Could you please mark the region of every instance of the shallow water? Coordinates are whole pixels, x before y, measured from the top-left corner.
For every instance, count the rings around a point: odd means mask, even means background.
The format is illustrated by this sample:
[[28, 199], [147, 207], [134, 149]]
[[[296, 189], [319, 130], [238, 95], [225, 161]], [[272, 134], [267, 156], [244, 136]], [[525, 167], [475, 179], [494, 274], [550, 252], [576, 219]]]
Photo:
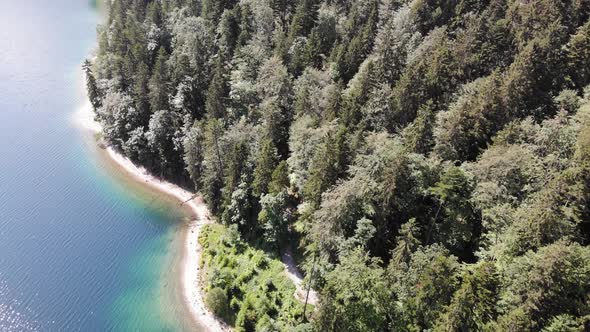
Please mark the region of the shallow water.
[[80, 65], [95, 45], [95, 28], [99, 18], [91, 0], [0, 0], [0, 331], [24, 331], [29, 330], [52, 331], [173, 331], [189, 329], [184, 306], [178, 293], [177, 261], [182, 251], [178, 238], [183, 226], [183, 218], [173, 202], [126, 180], [124, 175], [103, 160], [91, 137], [73, 124], [72, 116], [84, 103], [84, 94], [80, 87]]

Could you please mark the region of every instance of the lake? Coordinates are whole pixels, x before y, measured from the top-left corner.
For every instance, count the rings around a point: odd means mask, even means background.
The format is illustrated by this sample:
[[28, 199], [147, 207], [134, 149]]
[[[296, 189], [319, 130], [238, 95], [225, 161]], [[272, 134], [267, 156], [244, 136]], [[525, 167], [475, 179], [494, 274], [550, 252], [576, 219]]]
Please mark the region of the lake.
[[189, 322], [179, 289], [178, 262], [183, 252], [180, 238], [186, 217], [178, 210], [175, 202], [131, 181], [102, 155], [91, 134], [77, 127], [72, 119], [85, 103], [85, 95], [81, 85], [81, 64], [95, 46], [95, 30], [101, 16], [91, 0], [0, 0], [0, 331], [182, 331], [196, 328]]

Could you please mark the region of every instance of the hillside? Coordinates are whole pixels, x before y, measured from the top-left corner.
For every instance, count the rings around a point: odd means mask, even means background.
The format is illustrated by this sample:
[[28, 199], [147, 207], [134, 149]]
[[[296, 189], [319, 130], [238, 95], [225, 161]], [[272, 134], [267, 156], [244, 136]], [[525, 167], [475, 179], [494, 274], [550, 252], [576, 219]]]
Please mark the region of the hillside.
[[[227, 228], [217, 228], [205, 242], [222, 246], [209, 252], [212, 270], [207, 279], [222, 314], [239, 331], [263, 330], [304, 331], [582, 331], [590, 328], [590, 87], [590, 0], [355, 0], [111, 0], [106, 23], [98, 28], [99, 46], [95, 60], [85, 63], [89, 96], [107, 143], [155, 174], [202, 193], [213, 215]], [[291, 287], [280, 282], [274, 291], [271, 276], [280, 266], [274, 259], [290, 247], [319, 297], [319, 305], [304, 316], [299, 303], [293, 303]], [[271, 282], [261, 287], [237, 276], [254, 274]], [[225, 259], [214, 254], [227, 251]]]

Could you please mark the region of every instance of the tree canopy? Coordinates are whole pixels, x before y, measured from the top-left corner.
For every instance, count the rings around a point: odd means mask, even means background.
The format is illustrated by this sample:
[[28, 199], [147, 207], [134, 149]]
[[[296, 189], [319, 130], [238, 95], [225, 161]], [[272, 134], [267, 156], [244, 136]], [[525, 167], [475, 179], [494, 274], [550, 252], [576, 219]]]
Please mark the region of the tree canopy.
[[[585, 0], [469, 0], [453, 1], [431, 0], [154, 0], [136, 1], [108, 0], [108, 18], [98, 29], [97, 59], [84, 62], [89, 99], [103, 128], [104, 141], [159, 176], [201, 192], [215, 218], [229, 229], [220, 249], [256, 267], [250, 273], [209, 247], [210, 267], [219, 268], [208, 281], [207, 303], [215, 313], [236, 326], [237, 330], [362, 331], [581, 331], [590, 329], [590, 207], [590, 3]], [[270, 273], [258, 249], [274, 259], [291, 249], [305, 275], [305, 283], [319, 292], [319, 305], [304, 317], [286, 285], [278, 287], [270, 281], [259, 289], [246, 278]]]

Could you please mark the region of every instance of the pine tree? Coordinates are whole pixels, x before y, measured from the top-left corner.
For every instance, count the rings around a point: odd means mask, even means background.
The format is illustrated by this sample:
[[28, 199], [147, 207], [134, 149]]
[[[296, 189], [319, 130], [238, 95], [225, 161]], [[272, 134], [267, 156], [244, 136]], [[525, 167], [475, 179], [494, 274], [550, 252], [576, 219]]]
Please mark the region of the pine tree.
[[138, 112], [141, 119], [141, 124], [147, 127], [150, 115], [150, 104], [149, 81], [149, 71], [147, 66], [145, 63], [141, 63], [137, 72], [133, 89], [133, 93], [135, 104], [136, 109]]
[[416, 293], [409, 299], [408, 307], [413, 323], [413, 328], [417, 330], [429, 329], [435, 324], [445, 307], [450, 301], [458, 285], [458, 271], [459, 265], [455, 257], [441, 253], [435, 255], [423, 271], [419, 271], [415, 285], [416, 289]]
[[496, 304], [499, 299], [499, 291], [500, 281], [493, 262], [482, 262], [474, 267], [472, 271], [465, 271], [462, 279], [462, 283], [460, 287], [455, 293], [451, 302], [436, 325], [433, 331], [442, 332], [465, 331], [480, 331], [485, 330], [486, 324], [494, 320], [496, 316]]
[[434, 107], [431, 101], [430, 101], [420, 107], [416, 119], [404, 130], [403, 135], [405, 140], [405, 144], [411, 152], [425, 154], [429, 153], [434, 145], [433, 134], [433, 129], [435, 120], [434, 115]]
[[169, 104], [168, 99], [169, 95], [168, 78], [168, 69], [166, 63], [168, 56], [164, 48], [160, 47], [149, 84], [150, 96], [150, 102], [152, 113], [154, 113], [160, 110], [165, 110], [169, 109]]
[[261, 147], [256, 160], [256, 166], [254, 171], [253, 190], [255, 195], [259, 197], [267, 193], [269, 184], [272, 180], [273, 171], [277, 165], [278, 159], [275, 145], [271, 139], [267, 137], [261, 143]]
[[[435, 226], [438, 226], [437, 236], [437, 240], [448, 245], [448, 247], [454, 249], [456, 253], [464, 255], [463, 258], [470, 258], [472, 254], [471, 243], [473, 237], [479, 229], [479, 222], [474, 216], [474, 211], [470, 200], [474, 187], [472, 181], [461, 168], [452, 166], [443, 173], [440, 180], [434, 186], [429, 189], [438, 202], [438, 207], [434, 217], [431, 221], [426, 233], [426, 243], [430, 243]], [[452, 239], [451, 241], [447, 242], [448, 239]]]
[[377, 31], [378, 11], [378, 7], [377, 2], [374, 2], [368, 19], [363, 26], [359, 33], [355, 34], [347, 44], [342, 46], [337, 52], [336, 59], [336, 63], [340, 77], [347, 83], [354, 75], [363, 61], [369, 54], [373, 48], [374, 40]]
[[225, 9], [230, 9], [234, 6], [237, 1], [233, 0], [202, 0], [202, 16], [207, 19], [214, 24], [219, 21], [219, 19]]
[[288, 165], [286, 161], [282, 159], [272, 173], [271, 181], [269, 184], [269, 193], [273, 194], [277, 194], [282, 191], [286, 190], [290, 187], [290, 183], [288, 175], [289, 175], [288, 170]]
[[238, 36], [237, 43], [238, 46], [242, 46], [246, 45], [249, 40], [251, 39], [254, 32], [253, 22], [253, 14], [249, 4], [245, 3], [239, 7], [240, 11], [239, 28], [240, 32]]
[[147, 8], [147, 15], [149, 22], [157, 26], [157, 27], [161, 27], [163, 23], [164, 17], [161, 1], [150, 1]]
[[310, 175], [304, 187], [303, 191], [306, 201], [316, 208], [320, 205], [322, 193], [335, 184], [337, 179], [343, 175], [347, 163], [346, 160], [347, 151], [346, 140], [346, 128], [342, 127], [336, 134], [327, 136], [323, 145], [317, 150], [311, 165], [309, 173]]
[[226, 10], [221, 17], [217, 30], [219, 37], [218, 42], [218, 46], [221, 54], [221, 58], [224, 63], [230, 61], [237, 45], [240, 32], [239, 19], [239, 7], [235, 7], [231, 10]]
[[391, 254], [392, 258], [390, 263], [395, 265], [400, 267], [402, 263], [408, 263], [413, 253], [418, 247], [421, 243], [419, 239], [419, 231], [417, 223], [415, 218], [412, 218], [401, 226], [400, 234], [396, 239], [396, 246], [393, 250]]
[[287, 20], [291, 13], [292, 9], [292, 1], [288, 0], [270, 0], [270, 6], [275, 14], [279, 19], [281, 29], [283, 30], [287, 28], [288, 20]]
[[586, 85], [590, 83], [590, 70], [587, 65], [590, 60], [590, 20], [580, 28], [579, 28], [575, 35], [572, 36], [567, 46], [568, 66], [573, 80], [579, 88], [585, 87]]
[[226, 156], [224, 164], [224, 183], [225, 185], [223, 191], [225, 198], [225, 202], [224, 206], [228, 206], [232, 198], [232, 194], [241, 182], [243, 177], [249, 172], [246, 168], [248, 159], [249, 150], [246, 142], [242, 141], [238, 141], [231, 145], [229, 151], [225, 151]]
[[317, 5], [316, 0], [299, 0], [296, 6], [294, 15], [290, 25], [289, 32], [289, 39], [291, 43], [293, 42], [296, 37], [303, 36], [307, 36], [313, 27], [317, 18]]
[[219, 59], [218, 59], [213, 78], [209, 86], [207, 93], [207, 97], [205, 106], [208, 117], [218, 119], [227, 119], [227, 113], [225, 103], [228, 93], [227, 79], [225, 78], [223, 65]]
[[85, 73], [86, 79], [86, 85], [88, 97], [95, 111], [102, 106], [101, 105], [100, 93], [96, 84], [96, 80], [92, 71], [92, 66], [89, 60], [85, 59], [83, 66], [83, 69]]
[[314, 28], [311, 32], [310, 36], [307, 43], [305, 51], [305, 66], [312, 66], [316, 68], [321, 68], [322, 61], [321, 52], [322, 47], [321, 42], [320, 32]]
[[223, 211], [222, 204], [223, 200], [222, 193], [224, 174], [224, 163], [220, 143], [223, 128], [221, 123], [216, 119], [208, 119], [205, 124], [204, 145], [204, 160], [205, 168], [203, 172], [202, 179], [203, 186], [202, 191], [205, 198], [212, 212], [218, 213]]
[[204, 135], [202, 123], [196, 121], [186, 134], [183, 140], [184, 159], [185, 167], [193, 183], [196, 190], [200, 190], [201, 188], [203, 172], [204, 144]]

